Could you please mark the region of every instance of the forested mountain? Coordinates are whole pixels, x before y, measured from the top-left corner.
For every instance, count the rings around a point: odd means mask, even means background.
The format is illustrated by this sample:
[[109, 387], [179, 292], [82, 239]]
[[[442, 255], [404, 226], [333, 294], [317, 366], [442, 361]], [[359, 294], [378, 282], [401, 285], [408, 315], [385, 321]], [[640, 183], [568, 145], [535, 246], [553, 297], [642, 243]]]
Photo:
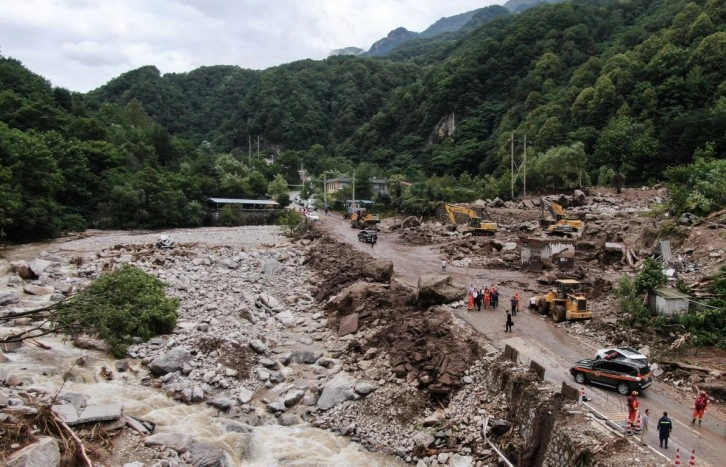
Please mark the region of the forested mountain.
[[516, 13], [524, 11], [527, 9], [544, 2], [555, 3], [563, 0], [508, 0], [503, 6], [513, 13]]
[[[726, 80], [726, 0], [578, 0], [553, 4], [543, 3], [517, 15], [500, 15], [473, 29], [412, 41], [383, 58], [340, 56], [320, 61], [304, 60], [256, 72], [232, 66], [205, 67], [188, 73], [162, 75], [152, 66], [126, 73], [85, 96], [54, 87], [15, 60], [0, 56], [0, 233], [12, 239], [47, 236], [83, 226], [115, 227], [195, 225], [202, 221], [204, 196], [257, 197], [284, 194], [286, 183], [300, 183], [296, 173], [302, 164], [312, 174], [355, 174], [359, 180], [374, 174], [414, 183], [406, 193], [396, 189], [389, 203], [399, 211], [424, 212], [430, 200], [466, 201], [478, 197], [509, 196], [511, 150], [520, 158], [527, 140], [528, 190], [573, 188], [584, 184], [613, 182], [631, 184], [667, 179], [672, 185], [676, 209], [704, 213], [726, 204]], [[275, 160], [271, 164], [254, 157], [258, 136], [262, 155]]]
[[[147, 100], [132, 83], [121, 89], [115, 81], [91, 94], [95, 96], [115, 95], [115, 103], [135, 98], [166, 127], [175, 129], [171, 120], [189, 129], [179, 134], [210, 140], [223, 148], [246, 147], [248, 134], [261, 134], [266, 143], [284, 149], [302, 150], [319, 143], [329, 153], [386, 168], [407, 167], [412, 177], [417, 166], [427, 174], [503, 174], [513, 131], [517, 140], [527, 135], [533, 152], [582, 141], [587, 156], [586, 167], [593, 178], [603, 166], [623, 172], [629, 182], [658, 179], [667, 165], [689, 163], [695, 149], [712, 140], [720, 153], [725, 145], [724, 84], [726, 27], [723, 0], [678, 1], [581, 1], [541, 4], [520, 14], [491, 21], [455, 41], [430, 39], [422, 49], [409, 50], [411, 56], [397, 55], [394, 60], [335, 57], [322, 61], [304, 61], [272, 68], [240, 82], [244, 84], [229, 92], [236, 107], [224, 123], [208, 133], [178, 110], [159, 106], [159, 96], [169, 95], [166, 77], [145, 79], [143, 88], [158, 84], [154, 100]], [[195, 73], [169, 76], [168, 84], [176, 89], [195, 79]], [[439, 123], [449, 120], [454, 131], [434, 137]], [[187, 87], [186, 101], [195, 99], [196, 87]], [[233, 104], [209, 106], [221, 113]], [[398, 63], [424, 61], [424, 68]], [[219, 82], [211, 80], [207, 86], [215, 89]]]
[[[428, 39], [447, 40], [463, 37], [458, 32], [474, 29], [497, 17], [509, 15], [511, 13], [504, 7], [496, 5], [482, 8], [450, 17], [443, 17], [421, 33], [412, 32], [402, 27], [393, 30], [385, 37], [375, 42], [368, 51], [359, 55], [377, 57], [386, 56], [404, 47], [408, 49], [415, 48]], [[415, 55], [421, 55], [420, 51]]]
[[459, 30], [466, 25], [479, 10], [474, 10], [449, 17], [444, 17], [438, 20], [419, 34], [419, 37], [424, 38], [430, 38], [443, 33], [450, 32], [454, 32]]

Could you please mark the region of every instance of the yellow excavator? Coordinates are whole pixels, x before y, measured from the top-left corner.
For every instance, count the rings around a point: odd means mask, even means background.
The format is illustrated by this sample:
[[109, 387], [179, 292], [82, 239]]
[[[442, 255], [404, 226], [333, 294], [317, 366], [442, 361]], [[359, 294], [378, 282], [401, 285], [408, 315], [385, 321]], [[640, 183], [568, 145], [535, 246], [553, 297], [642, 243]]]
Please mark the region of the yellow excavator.
[[537, 308], [540, 314], [545, 315], [551, 315], [555, 322], [561, 322], [565, 320], [592, 319], [592, 312], [588, 308], [587, 300], [584, 294], [580, 291], [581, 283], [575, 280], [567, 279], [560, 279], [556, 281], [557, 289], [552, 289], [538, 300], [537, 304]]
[[469, 208], [457, 205], [445, 204], [445, 208], [449, 218], [452, 223], [457, 224], [456, 213], [465, 216], [468, 227], [466, 232], [475, 235], [494, 235], [499, 228], [495, 222], [488, 220], [483, 220], [476, 212]]
[[[541, 197], [542, 214], [541, 215], [541, 224], [547, 235], [572, 237], [574, 235], [580, 235], [585, 226], [584, 222], [578, 219], [568, 218], [563, 207], [559, 204]], [[545, 208], [549, 211], [551, 218], [546, 218], [544, 213]]]
[[380, 223], [380, 219], [378, 215], [370, 213], [366, 213], [365, 209], [360, 209], [352, 213], [350, 217], [350, 224], [352, 228], [365, 229], [370, 229], [374, 230], [377, 229], [377, 224]]

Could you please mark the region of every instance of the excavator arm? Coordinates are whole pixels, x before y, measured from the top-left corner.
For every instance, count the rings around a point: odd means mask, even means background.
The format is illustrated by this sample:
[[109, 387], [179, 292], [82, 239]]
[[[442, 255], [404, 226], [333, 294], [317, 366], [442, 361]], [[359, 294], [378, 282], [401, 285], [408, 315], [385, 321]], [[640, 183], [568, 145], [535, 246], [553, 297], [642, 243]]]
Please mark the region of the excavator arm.
[[494, 235], [498, 228], [496, 223], [489, 221], [482, 221], [481, 217], [473, 210], [467, 207], [447, 204], [444, 205], [449, 218], [453, 224], [458, 224], [455, 214], [460, 214], [466, 217], [466, 223], [469, 228], [469, 232], [475, 235]]
[[564, 209], [560, 204], [550, 201], [541, 196], [542, 209], [547, 209], [552, 217], [552, 220], [545, 219], [543, 211], [541, 222], [543, 227], [548, 235], [560, 235], [571, 236], [572, 233], [583, 232], [584, 224], [581, 220], [568, 218]]
[[541, 197], [541, 201], [543, 206], [547, 209], [553, 218], [556, 222], [567, 217], [562, 206], [557, 203], [550, 201], [543, 197]]

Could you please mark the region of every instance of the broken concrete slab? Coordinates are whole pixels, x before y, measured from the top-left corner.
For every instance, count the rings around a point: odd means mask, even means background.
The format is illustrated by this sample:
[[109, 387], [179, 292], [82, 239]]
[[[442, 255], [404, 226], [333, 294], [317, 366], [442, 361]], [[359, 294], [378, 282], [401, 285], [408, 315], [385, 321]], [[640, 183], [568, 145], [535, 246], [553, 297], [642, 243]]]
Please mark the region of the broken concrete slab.
[[120, 418], [123, 412], [123, 406], [120, 404], [105, 404], [101, 405], [87, 406], [78, 416], [77, 420], [72, 422], [66, 421], [69, 426], [77, 425], [87, 423], [116, 420]]
[[53, 405], [51, 409], [55, 414], [70, 426], [71, 425], [76, 423], [78, 419], [78, 412], [74, 406], [70, 404], [64, 404], [62, 405]]

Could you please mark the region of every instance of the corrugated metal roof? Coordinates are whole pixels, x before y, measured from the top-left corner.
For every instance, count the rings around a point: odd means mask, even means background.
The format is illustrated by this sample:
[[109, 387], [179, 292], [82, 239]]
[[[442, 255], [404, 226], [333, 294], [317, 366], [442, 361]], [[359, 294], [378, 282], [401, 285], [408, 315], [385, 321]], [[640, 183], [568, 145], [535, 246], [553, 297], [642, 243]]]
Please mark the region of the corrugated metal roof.
[[269, 205], [279, 205], [279, 203], [273, 200], [262, 200], [242, 199], [220, 198], [207, 198], [212, 202], [220, 204], [236, 204]]
[[677, 290], [672, 288], [660, 288], [653, 291], [657, 295], [667, 299], [688, 299], [689, 297], [688, 295], [684, 294]]

